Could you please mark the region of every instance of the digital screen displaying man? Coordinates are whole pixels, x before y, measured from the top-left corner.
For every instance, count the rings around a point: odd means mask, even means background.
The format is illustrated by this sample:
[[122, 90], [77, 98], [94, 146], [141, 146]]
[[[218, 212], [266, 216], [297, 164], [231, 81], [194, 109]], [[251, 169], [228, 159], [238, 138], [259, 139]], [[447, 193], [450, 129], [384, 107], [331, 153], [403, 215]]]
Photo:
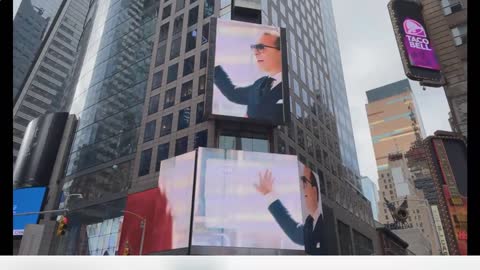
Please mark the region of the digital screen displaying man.
[[303, 191], [307, 213], [308, 214], [303, 224], [299, 223], [293, 219], [282, 203], [275, 194], [274, 189], [274, 178], [269, 170], [259, 174], [259, 183], [255, 185], [257, 191], [266, 196], [270, 203], [268, 209], [278, 224], [289, 238], [294, 242], [300, 245], [304, 245], [306, 253], [312, 255], [323, 255], [327, 254], [325, 237], [323, 232], [324, 226], [318, 180], [315, 174], [308, 168], [304, 166], [304, 172], [300, 179]]
[[[214, 86], [229, 102], [246, 106], [246, 111], [241, 115], [230, 109], [214, 95], [213, 105], [214, 103], [213, 113], [220, 115], [236, 116], [279, 124], [283, 123], [283, 106], [282, 69], [282, 57], [280, 33], [278, 28], [263, 26], [255, 28], [246, 22], [234, 26], [246, 28], [238, 37], [223, 33], [222, 27], [230, 27], [226, 23], [219, 20], [217, 39], [216, 57], [214, 72]], [[239, 43], [234, 46], [226, 46], [236, 39]], [[254, 64], [247, 62], [253, 57]], [[238, 46], [246, 47], [241, 50]], [[239, 54], [236, 57], [229, 56]]]

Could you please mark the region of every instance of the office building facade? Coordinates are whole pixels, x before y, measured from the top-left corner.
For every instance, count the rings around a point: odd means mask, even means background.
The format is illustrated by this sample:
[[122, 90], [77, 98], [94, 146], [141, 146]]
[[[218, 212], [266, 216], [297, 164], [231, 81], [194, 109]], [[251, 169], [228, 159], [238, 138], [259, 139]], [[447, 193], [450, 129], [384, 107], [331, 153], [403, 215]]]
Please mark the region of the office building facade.
[[[131, 178], [143, 108], [154, 40], [159, 1], [135, 0], [125, 1], [90, 1], [85, 30], [82, 35], [79, 62], [74, 75], [75, 81], [73, 87], [74, 91], [70, 113], [75, 114], [79, 120], [73, 133], [74, 138], [65, 161], [65, 175], [61, 181], [60, 200], [62, 206], [78, 210], [69, 215], [70, 230], [64, 237], [56, 238], [51, 247], [51, 254], [96, 254], [100, 252], [115, 255], [116, 240], [120, 234], [119, 227], [126, 201], [127, 191], [131, 184]], [[82, 198], [78, 197], [69, 197], [69, 194], [83, 194]]]
[[[321, 188], [327, 207], [331, 207], [343, 226], [339, 234], [350, 241], [341, 241], [343, 247], [333, 247], [332, 253], [354, 254], [353, 232], [371, 240], [375, 236], [369, 203], [359, 189], [359, 178], [354, 169], [344, 166], [339, 145], [331, 85], [327, 62], [336, 60], [328, 58], [325, 47], [327, 43], [323, 36], [324, 20], [333, 19], [331, 6], [327, 3], [268, 1], [235, 1], [235, 5], [228, 1], [161, 1], [157, 31], [157, 42], [154, 47], [154, 57], [149, 83], [149, 91], [145, 99], [141, 131], [136, 159], [132, 186], [128, 193], [139, 192], [156, 186], [160, 162], [164, 159], [190, 151], [199, 146], [254, 151], [273, 152], [298, 155], [300, 161], [311, 167], [321, 175]], [[214, 42], [208, 38], [209, 17], [214, 16], [229, 19], [241, 17], [238, 6], [244, 4], [251, 9], [261, 8], [262, 23], [287, 28], [287, 39], [292, 120], [289, 126], [272, 129], [264, 126], [248, 125], [231, 122], [207, 120], [203, 116], [205, 97], [206, 70], [208, 53], [208, 42]], [[304, 22], [300, 15], [302, 10], [314, 10]], [[322, 18], [322, 7], [328, 12], [328, 18], [320, 20], [312, 18]], [[338, 239], [332, 239], [337, 244]]]
[[463, 136], [467, 137], [467, 93], [468, 89], [467, 82], [467, 75], [468, 71], [467, 66], [467, 11], [468, 5], [466, 0], [443, 0], [439, 1], [431, 0], [420, 0], [423, 7], [422, 12], [431, 43], [436, 52], [444, 76], [447, 84], [443, 86], [450, 109], [452, 113], [453, 130], [458, 132]]
[[408, 151], [411, 145], [416, 139], [418, 134], [424, 138], [424, 133], [420, 115], [417, 109], [412, 91], [407, 79], [401, 81], [395, 82], [366, 92], [368, 101], [366, 108], [367, 114], [377, 166], [377, 171], [388, 169], [388, 154], [397, 152], [404, 153]]
[[467, 216], [468, 207], [467, 184], [467, 147], [464, 137], [457, 133], [442, 131], [436, 131], [433, 136], [427, 137], [424, 141], [424, 146], [426, 151], [426, 155], [437, 195], [437, 203], [435, 212], [443, 228], [439, 228], [444, 234], [449, 255], [467, 255], [467, 241], [468, 237], [467, 230], [468, 223]]
[[[423, 247], [417, 250], [428, 250], [420, 254], [427, 255], [431, 254], [436, 255], [440, 255], [440, 248], [437, 234], [435, 230], [433, 217], [429, 203], [425, 198], [422, 191], [416, 189], [414, 182], [414, 177], [410, 171], [403, 153], [389, 154], [388, 169], [379, 172], [379, 195], [380, 199], [378, 204], [379, 214], [379, 222], [387, 225], [392, 224], [391, 229], [402, 234], [409, 235], [417, 233], [421, 234], [427, 240], [428, 245], [421, 244]], [[393, 203], [397, 208], [406, 200], [407, 202], [408, 219], [406, 221], [407, 226], [404, 228], [397, 228], [393, 214], [387, 206], [387, 203]], [[416, 241], [418, 237], [407, 237], [413, 241]], [[405, 241], [409, 242], [409, 240], [402, 237]], [[402, 230], [410, 230], [405, 232]]]
[[375, 220], [378, 220], [378, 200], [379, 202], [378, 193], [378, 189], [374, 182], [368, 178], [370, 177], [365, 176], [361, 178], [361, 180], [362, 190], [364, 195], [370, 202], [370, 203], [372, 209], [372, 213]]
[[[34, 119], [50, 112], [68, 111], [71, 90], [70, 83], [73, 79], [72, 74], [77, 58], [80, 38], [82, 34], [90, 0], [84, 0], [74, 1], [70, 0], [56, 1], [45, 1], [23, 0], [18, 9], [14, 19], [14, 85], [13, 134], [13, 158], [15, 163], [28, 123]], [[34, 15], [31, 11], [30, 7], [34, 7]], [[29, 32], [24, 30], [30, 28]]]

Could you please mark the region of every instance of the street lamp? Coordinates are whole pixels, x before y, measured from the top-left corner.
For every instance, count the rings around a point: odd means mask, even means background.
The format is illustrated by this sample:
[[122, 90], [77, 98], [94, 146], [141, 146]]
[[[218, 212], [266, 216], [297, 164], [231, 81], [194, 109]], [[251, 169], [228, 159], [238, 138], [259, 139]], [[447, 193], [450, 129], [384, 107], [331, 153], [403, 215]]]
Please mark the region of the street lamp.
[[139, 215], [133, 212], [126, 210], [122, 210], [123, 213], [127, 213], [131, 214], [135, 216], [141, 220], [140, 226], [142, 230], [141, 240], [140, 245], [140, 250], [139, 255], [142, 255], [143, 251], [143, 247], [145, 234], [146, 222], [146, 218]]

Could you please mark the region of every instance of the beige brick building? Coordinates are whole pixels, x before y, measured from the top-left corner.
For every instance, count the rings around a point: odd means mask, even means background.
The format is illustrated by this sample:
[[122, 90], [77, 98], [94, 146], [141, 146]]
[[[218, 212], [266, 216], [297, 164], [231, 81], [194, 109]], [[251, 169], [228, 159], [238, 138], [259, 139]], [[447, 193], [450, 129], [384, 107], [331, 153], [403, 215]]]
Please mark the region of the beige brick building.
[[431, 43], [435, 50], [447, 83], [444, 87], [446, 96], [452, 113], [453, 130], [459, 132], [467, 138], [467, 0], [419, 0], [423, 6], [423, 14], [426, 27], [430, 37]]

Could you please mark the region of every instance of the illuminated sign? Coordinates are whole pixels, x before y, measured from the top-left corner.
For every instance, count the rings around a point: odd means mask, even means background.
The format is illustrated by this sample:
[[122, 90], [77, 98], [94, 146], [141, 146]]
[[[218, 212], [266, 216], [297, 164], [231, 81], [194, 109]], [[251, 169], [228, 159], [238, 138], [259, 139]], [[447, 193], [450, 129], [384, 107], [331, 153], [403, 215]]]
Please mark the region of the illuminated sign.
[[433, 50], [427, 37], [425, 29], [418, 21], [408, 18], [406, 18], [403, 23], [403, 28], [405, 32], [404, 42], [406, 48], [410, 63], [413, 66], [421, 67], [430, 69], [435, 70], [440, 70], [440, 66]]
[[427, 33], [423, 17], [421, 4], [411, 1], [391, 0], [388, 5], [390, 15], [394, 32], [405, 72], [405, 74], [409, 79], [419, 81], [423, 85], [435, 87], [439, 87], [445, 84], [445, 80], [441, 72], [441, 68], [433, 47]]
[[[27, 188], [15, 189], [13, 192], [13, 214], [18, 213], [33, 212], [37, 212], [41, 210], [42, 205], [44, 196], [46, 191], [46, 187], [35, 187], [33, 188]], [[23, 235], [26, 224], [37, 224], [39, 215], [37, 213], [32, 215], [14, 216], [13, 221], [13, 235]]]
[[235, 21], [228, 21], [212, 19], [212, 24], [216, 24], [216, 32], [211, 34], [216, 37], [215, 46], [210, 48], [210, 52], [214, 52], [214, 65], [209, 67], [209, 76], [213, 77], [212, 94], [207, 100], [206, 112], [217, 117], [232, 117], [260, 123], [277, 125], [284, 124], [289, 118], [288, 81], [287, 76], [284, 29], [272, 26]]
[[448, 246], [447, 242], [441, 221], [441, 219], [439, 211], [437, 206], [435, 205], [431, 205], [432, 212], [434, 221], [434, 223], [440, 243], [441, 250], [441, 254], [444, 255], [449, 255]]

